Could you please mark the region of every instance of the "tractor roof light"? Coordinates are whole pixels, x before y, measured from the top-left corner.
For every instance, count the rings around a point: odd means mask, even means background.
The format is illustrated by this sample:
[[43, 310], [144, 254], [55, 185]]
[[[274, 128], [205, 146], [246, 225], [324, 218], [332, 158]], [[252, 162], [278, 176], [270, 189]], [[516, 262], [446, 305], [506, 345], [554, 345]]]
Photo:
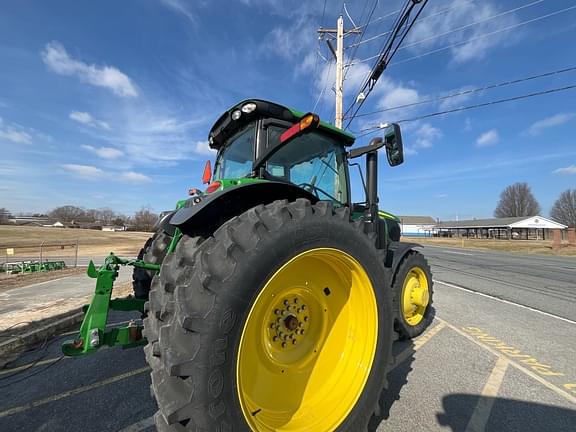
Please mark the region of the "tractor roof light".
[[231, 116], [232, 120], [236, 121], [237, 120], [241, 117], [241, 113], [242, 114], [240, 110], [236, 110], [232, 112]]
[[245, 104], [244, 104], [241, 109], [242, 112], [246, 114], [248, 114], [256, 110], [256, 104], [252, 102], [250, 102]]
[[308, 113], [302, 117], [298, 123], [296, 123], [283, 133], [280, 137], [280, 142], [284, 142], [309, 129], [313, 129], [318, 127], [320, 121], [318, 115], [312, 113]]

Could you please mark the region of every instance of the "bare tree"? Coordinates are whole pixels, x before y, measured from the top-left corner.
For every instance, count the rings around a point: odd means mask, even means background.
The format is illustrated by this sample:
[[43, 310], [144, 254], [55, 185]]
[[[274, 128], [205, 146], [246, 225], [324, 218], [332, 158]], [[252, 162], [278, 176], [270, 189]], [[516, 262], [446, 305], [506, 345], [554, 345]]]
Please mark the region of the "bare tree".
[[0, 208], [0, 224], [7, 224], [10, 216], [10, 211], [5, 208]]
[[551, 216], [554, 220], [570, 227], [576, 227], [576, 189], [568, 189], [560, 194], [559, 198], [555, 202], [551, 211]]
[[53, 209], [49, 214], [50, 217], [64, 223], [77, 222], [86, 219], [87, 215], [85, 210], [79, 207], [68, 205]]
[[538, 214], [541, 212], [541, 208], [531, 191], [530, 186], [526, 183], [516, 183], [509, 186], [500, 194], [500, 199], [494, 212], [494, 216], [499, 218], [508, 217], [533, 216]]
[[148, 208], [144, 207], [135, 213], [131, 221], [131, 229], [138, 231], [152, 231], [157, 219], [159, 217]]

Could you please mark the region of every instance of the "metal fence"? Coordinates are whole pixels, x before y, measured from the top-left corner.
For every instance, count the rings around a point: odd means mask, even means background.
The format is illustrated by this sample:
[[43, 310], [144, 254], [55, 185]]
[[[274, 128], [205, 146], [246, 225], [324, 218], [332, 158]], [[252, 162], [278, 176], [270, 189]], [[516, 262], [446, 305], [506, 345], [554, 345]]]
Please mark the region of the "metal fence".
[[64, 242], [44, 241], [40, 243], [20, 244], [0, 244], [0, 271], [12, 273], [29, 273], [39, 271], [44, 271], [78, 266], [78, 240]]

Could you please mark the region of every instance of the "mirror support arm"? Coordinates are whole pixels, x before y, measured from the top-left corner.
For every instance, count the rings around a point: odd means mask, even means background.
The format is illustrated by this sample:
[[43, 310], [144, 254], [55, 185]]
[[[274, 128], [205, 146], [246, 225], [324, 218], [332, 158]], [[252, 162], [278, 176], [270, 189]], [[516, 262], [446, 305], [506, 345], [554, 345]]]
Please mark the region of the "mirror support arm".
[[381, 148], [384, 147], [385, 143], [381, 137], [373, 138], [368, 146], [359, 147], [348, 152], [347, 159], [353, 159], [361, 156], [369, 152], [373, 151], [377, 151]]

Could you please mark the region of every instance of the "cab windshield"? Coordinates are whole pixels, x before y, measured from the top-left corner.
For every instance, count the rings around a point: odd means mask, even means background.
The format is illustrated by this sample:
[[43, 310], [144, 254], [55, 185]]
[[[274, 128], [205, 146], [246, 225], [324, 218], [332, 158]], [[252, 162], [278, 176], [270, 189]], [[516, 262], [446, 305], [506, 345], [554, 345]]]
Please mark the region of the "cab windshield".
[[229, 141], [221, 150], [217, 156], [214, 179], [229, 179], [247, 177], [251, 172], [254, 155], [253, 145], [255, 137], [256, 125], [252, 122], [234, 136]]
[[[322, 200], [330, 200], [342, 205], [348, 202], [347, 189], [347, 182], [345, 166], [344, 149], [330, 137], [318, 131], [314, 131], [302, 135], [295, 138], [282, 148], [270, 158], [267, 164], [267, 170], [270, 175], [281, 180], [290, 182], [309, 191]], [[287, 129], [275, 126], [268, 126], [267, 131], [268, 146], [273, 145], [279, 140], [281, 134]]]

